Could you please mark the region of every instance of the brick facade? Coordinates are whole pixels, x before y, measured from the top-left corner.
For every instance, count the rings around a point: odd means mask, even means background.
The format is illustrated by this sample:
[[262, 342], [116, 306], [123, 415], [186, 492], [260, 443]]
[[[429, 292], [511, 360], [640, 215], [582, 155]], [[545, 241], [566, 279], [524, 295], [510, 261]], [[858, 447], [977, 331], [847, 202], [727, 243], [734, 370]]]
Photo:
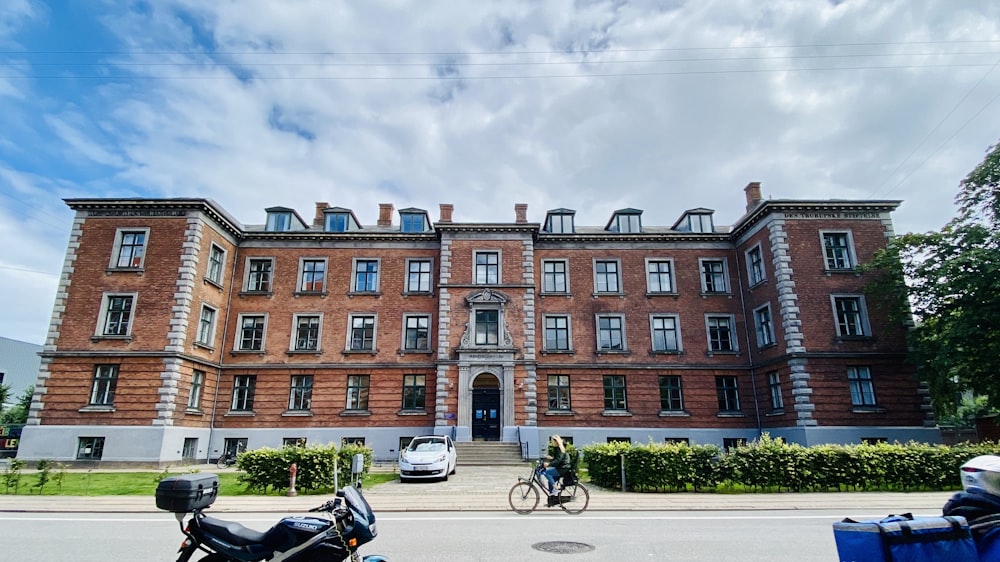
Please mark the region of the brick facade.
[[[898, 201], [762, 201], [751, 183], [746, 214], [729, 227], [690, 228], [693, 219], [714, 220], [709, 209], [690, 210], [672, 227], [638, 226], [638, 209], [617, 210], [607, 228], [576, 225], [564, 232], [526, 221], [527, 206], [516, 205], [514, 222], [453, 223], [451, 205], [442, 205], [440, 221], [403, 232], [402, 217], [420, 219], [420, 209], [402, 210], [396, 225], [391, 204], [380, 205], [378, 224], [336, 232], [324, 230], [324, 213], [345, 211], [317, 202], [316, 218], [308, 225], [293, 211], [276, 207], [267, 212], [287, 214], [290, 226], [277, 229], [241, 225], [208, 200], [66, 200], [77, 213], [35, 397], [20, 453], [23, 458], [166, 464], [214, 457], [240, 439], [253, 448], [302, 438], [312, 443], [364, 438], [380, 458], [392, 457], [402, 441], [421, 433], [448, 433], [458, 440], [487, 439], [518, 441], [533, 455], [551, 432], [569, 436], [577, 444], [624, 437], [640, 442], [675, 439], [722, 444], [766, 432], [803, 444], [871, 438], [939, 440], [924, 393], [905, 359], [904, 327], [890, 325], [882, 311], [864, 298], [864, 277], [856, 269], [892, 236], [890, 216]], [[846, 262], [827, 262], [832, 244]], [[561, 209], [549, 213], [570, 219], [573, 212]]]

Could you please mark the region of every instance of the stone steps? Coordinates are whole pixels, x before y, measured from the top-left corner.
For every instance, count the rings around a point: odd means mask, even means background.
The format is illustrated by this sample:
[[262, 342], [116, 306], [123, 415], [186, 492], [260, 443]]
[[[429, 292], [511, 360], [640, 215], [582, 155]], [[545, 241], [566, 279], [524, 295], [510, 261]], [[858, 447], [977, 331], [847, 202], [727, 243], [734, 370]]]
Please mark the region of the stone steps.
[[521, 460], [521, 452], [520, 445], [516, 443], [486, 442], [476, 441], [472, 442], [455, 442], [459, 466], [510, 466], [523, 465], [525, 461]]

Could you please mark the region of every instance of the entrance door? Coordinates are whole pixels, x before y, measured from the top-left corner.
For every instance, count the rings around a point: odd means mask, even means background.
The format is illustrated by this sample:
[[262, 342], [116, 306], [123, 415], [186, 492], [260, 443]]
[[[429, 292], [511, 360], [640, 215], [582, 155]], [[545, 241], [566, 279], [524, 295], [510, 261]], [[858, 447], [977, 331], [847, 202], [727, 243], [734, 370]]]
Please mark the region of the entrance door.
[[501, 436], [500, 417], [500, 388], [473, 388], [472, 393], [472, 436], [473, 440], [499, 441]]

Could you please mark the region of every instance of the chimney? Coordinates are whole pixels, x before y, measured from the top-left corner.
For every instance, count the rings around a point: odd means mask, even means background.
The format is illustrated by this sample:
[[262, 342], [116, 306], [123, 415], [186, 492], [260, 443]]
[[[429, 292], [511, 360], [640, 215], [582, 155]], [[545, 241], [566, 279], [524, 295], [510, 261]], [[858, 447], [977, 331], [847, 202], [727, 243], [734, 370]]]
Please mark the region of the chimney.
[[762, 201], [760, 182], [750, 182], [744, 189], [746, 196], [747, 205], [746, 208], [747, 212], [751, 211], [754, 208], [759, 205]]
[[526, 215], [528, 206], [527, 204], [515, 204], [515, 223], [527, 223]]
[[439, 222], [444, 223], [452, 223], [453, 204], [446, 204], [442, 203], [440, 206], [440, 218]]
[[324, 210], [330, 207], [327, 202], [316, 202], [316, 208], [314, 218], [314, 225], [317, 226], [323, 225], [324, 221]]
[[394, 208], [391, 203], [383, 203], [379, 205], [379, 217], [377, 222], [377, 226], [384, 227], [390, 227], [392, 224], [392, 215]]

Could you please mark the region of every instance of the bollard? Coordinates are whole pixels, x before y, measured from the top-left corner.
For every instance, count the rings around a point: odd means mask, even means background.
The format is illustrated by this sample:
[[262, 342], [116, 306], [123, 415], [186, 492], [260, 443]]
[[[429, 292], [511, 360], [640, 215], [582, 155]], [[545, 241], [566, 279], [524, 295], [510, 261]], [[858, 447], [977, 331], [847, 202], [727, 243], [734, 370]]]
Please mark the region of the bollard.
[[297, 495], [297, 492], [295, 487], [296, 483], [297, 467], [297, 463], [292, 463], [289, 468], [290, 478], [290, 487], [286, 495], [289, 497], [293, 497]]

